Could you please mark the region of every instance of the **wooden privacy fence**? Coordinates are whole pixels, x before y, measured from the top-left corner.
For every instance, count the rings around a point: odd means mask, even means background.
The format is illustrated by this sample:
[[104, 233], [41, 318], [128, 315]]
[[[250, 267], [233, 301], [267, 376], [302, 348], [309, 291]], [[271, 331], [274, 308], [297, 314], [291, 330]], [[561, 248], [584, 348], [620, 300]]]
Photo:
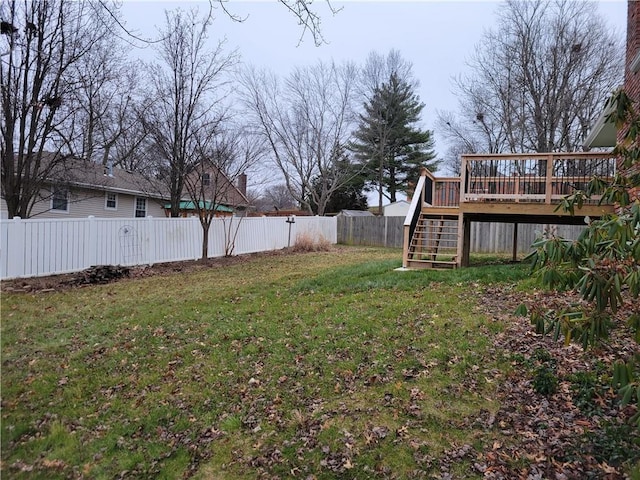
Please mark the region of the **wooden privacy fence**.
[[[197, 218], [153, 218], [107, 219], [90, 217], [73, 219], [23, 219], [0, 220], [0, 278], [5, 279], [67, 273], [83, 270], [95, 265], [141, 265], [175, 261], [200, 259], [202, 248], [202, 228]], [[287, 218], [279, 217], [228, 217], [224, 219], [214, 219], [210, 228], [208, 247], [209, 257], [224, 257], [231, 236], [235, 235], [233, 255], [281, 249], [294, 244], [298, 235], [306, 235], [316, 240], [324, 240], [334, 244], [337, 242], [336, 217], [295, 217], [295, 223], [288, 223]]]
[[[352, 245], [380, 246], [398, 248], [403, 248], [403, 224], [406, 217], [337, 217], [337, 243]], [[471, 252], [480, 253], [512, 253], [512, 248], [514, 225], [509, 223], [472, 222], [471, 227]], [[568, 239], [576, 239], [585, 227], [580, 226], [560, 225], [518, 224], [517, 253], [527, 253], [531, 251], [531, 246], [538, 234], [546, 229], [550, 229], [556, 234]], [[445, 221], [445, 225], [456, 226], [457, 221]]]
[[357, 217], [337, 216], [337, 243], [341, 244], [392, 247], [402, 247], [403, 239], [403, 224], [405, 217], [377, 216]]

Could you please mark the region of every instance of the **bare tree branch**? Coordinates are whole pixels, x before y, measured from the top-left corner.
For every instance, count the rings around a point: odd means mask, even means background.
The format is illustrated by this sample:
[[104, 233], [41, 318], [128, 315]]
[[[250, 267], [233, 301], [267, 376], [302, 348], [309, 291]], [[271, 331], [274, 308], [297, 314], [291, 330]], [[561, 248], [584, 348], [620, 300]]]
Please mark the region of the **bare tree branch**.
[[142, 120], [153, 141], [155, 151], [160, 161], [157, 172], [166, 184], [171, 197], [171, 216], [178, 216], [186, 176], [198, 161], [199, 142], [208, 135], [213, 135], [225, 114], [221, 102], [227, 80], [226, 73], [237, 61], [236, 54], [224, 52], [224, 42], [220, 42], [212, 51], [207, 47], [207, 31], [211, 21], [211, 13], [201, 18], [195, 9], [187, 13], [178, 10], [166, 13], [166, 24], [162, 35], [164, 39], [157, 47], [159, 62], [149, 66], [149, 81], [152, 86], [152, 95], [145, 104], [145, 114]]
[[[473, 144], [477, 152], [517, 152], [574, 151], [583, 149], [583, 143], [605, 100], [621, 80], [623, 51], [621, 39], [613, 33], [598, 14], [596, 5], [592, 2], [574, 2], [566, 0], [535, 2], [522, 2], [510, 0], [502, 7], [496, 28], [486, 32], [470, 60], [471, 73], [457, 78], [455, 82], [460, 106], [457, 117], [440, 115], [439, 132], [460, 149]], [[450, 126], [455, 124], [455, 133]]]
[[318, 213], [323, 214], [331, 194], [351, 179], [353, 170], [345, 169], [343, 149], [347, 142], [354, 122], [353, 105], [355, 94], [356, 69], [352, 64], [335, 65], [321, 62], [311, 67], [297, 68], [283, 81], [268, 72], [248, 69], [241, 76], [245, 105], [251, 114], [255, 127], [260, 131], [270, 148], [275, 164], [281, 172], [291, 195], [301, 204], [311, 211], [310, 197], [318, 208]]
[[40, 191], [52, 172], [70, 153], [66, 133], [78, 106], [72, 101], [79, 87], [75, 72], [76, 66], [88, 56], [93, 46], [109, 35], [109, 26], [105, 19], [97, 18], [91, 4], [86, 1], [72, 1], [42, 2], [37, 0], [13, 1], [0, 3], [0, 16], [18, 29], [10, 35], [2, 35], [3, 50], [7, 52], [0, 60], [1, 93], [2, 99], [1, 145], [2, 169], [2, 196], [6, 202], [9, 216], [28, 217]]

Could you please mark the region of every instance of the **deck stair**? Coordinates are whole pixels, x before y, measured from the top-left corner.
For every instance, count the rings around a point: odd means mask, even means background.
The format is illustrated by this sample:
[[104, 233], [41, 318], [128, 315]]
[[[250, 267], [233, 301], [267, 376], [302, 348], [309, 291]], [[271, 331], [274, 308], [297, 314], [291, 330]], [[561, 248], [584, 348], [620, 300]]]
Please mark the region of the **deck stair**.
[[419, 218], [409, 245], [408, 268], [415, 268], [454, 269], [457, 265], [455, 256], [457, 251], [458, 237], [458, 223], [455, 217], [445, 216], [435, 216], [422, 213]]

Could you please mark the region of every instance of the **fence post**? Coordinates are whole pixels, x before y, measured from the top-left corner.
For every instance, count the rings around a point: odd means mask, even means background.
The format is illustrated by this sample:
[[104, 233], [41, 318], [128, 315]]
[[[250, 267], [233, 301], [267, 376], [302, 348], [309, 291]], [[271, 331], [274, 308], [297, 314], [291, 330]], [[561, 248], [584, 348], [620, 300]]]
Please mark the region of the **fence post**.
[[154, 220], [154, 216], [147, 216], [147, 229], [149, 241], [147, 252], [147, 263], [150, 267], [155, 263], [155, 259], [157, 258], [156, 251], [157, 244], [155, 235]]
[[388, 219], [391, 218], [387, 216], [383, 216], [384, 220], [384, 247], [387, 247], [388, 243]]
[[97, 225], [95, 217], [91, 214], [88, 218], [88, 243], [87, 247], [85, 251], [85, 260], [83, 268], [84, 269], [97, 265]]
[[[202, 250], [203, 236], [204, 234], [198, 217], [192, 216], [188, 218], [190, 218], [192, 237], [196, 242], [192, 242], [190, 251], [189, 256], [191, 257], [190, 260], [198, 260], [201, 256], [200, 254]], [[208, 247], [212, 246], [211, 245], [210, 237]]]
[[20, 277], [25, 275], [25, 248], [26, 240], [25, 236], [26, 228], [25, 222], [18, 216], [14, 216], [12, 224], [8, 224], [7, 241], [6, 249], [4, 253], [7, 261], [7, 278], [11, 278]]

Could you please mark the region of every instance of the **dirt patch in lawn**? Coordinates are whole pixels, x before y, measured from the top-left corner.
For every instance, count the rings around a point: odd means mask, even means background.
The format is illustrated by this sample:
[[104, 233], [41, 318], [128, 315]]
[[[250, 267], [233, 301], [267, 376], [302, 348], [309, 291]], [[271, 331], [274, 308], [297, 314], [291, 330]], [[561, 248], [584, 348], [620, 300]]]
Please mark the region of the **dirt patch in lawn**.
[[[66, 290], [91, 285], [111, 283], [124, 278], [138, 278], [177, 273], [189, 273], [208, 269], [221, 268], [248, 262], [261, 257], [274, 257], [288, 255], [301, 255], [308, 252], [298, 250], [293, 247], [279, 250], [226, 257], [211, 258], [204, 260], [196, 260], [160, 263], [149, 265], [129, 267], [113, 266], [98, 266], [74, 273], [37, 277], [13, 279], [0, 282], [0, 290], [4, 292], [21, 293], [42, 293]], [[330, 246], [325, 250], [334, 253], [339, 253], [345, 249], [339, 246]]]

